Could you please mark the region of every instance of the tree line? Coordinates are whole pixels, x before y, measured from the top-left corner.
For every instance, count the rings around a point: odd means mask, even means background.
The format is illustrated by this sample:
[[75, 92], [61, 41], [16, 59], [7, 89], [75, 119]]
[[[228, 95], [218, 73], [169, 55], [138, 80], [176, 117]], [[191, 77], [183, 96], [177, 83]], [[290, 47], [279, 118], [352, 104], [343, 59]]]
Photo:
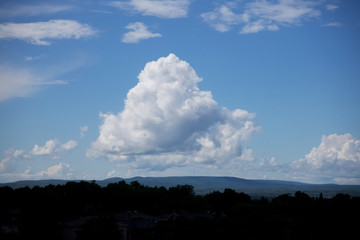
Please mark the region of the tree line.
[[136, 181], [128, 184], [124, 181], [109, 184], [105, 187], [101, 187], [94, 182], [69, 182], [63, 185], [13, 189], [9, 187], [0, 187], [0, 239], [64, 239], [59, 235], [60, 223], [85, 217], [89, 218], [78, 232], [76, 239], [119, 239], [124, 238], [119, 229], [119, 220], [115, 217], [120, 213], [142, 213], [162, 219], [160, 216], [171, 216], [160, 221], [156, 220], [156, 225], [149, 227], [145, 226], [129, 229], [133, 232], [131, 239], [271, 239], [338, 239], [359, 234], [358, 225], [358, 218], [360, 211], [360, 198], [340, 193], [332, 198], [324, 198], [321, 193], [318, 197], [310, 197], [306, 193], [298, 191], [293, 194], [284, 194], [271, 199], [253, 199], [247, 194], [226, 188], [223, 192], [217, 191], [203, 195], [195, 194], [193, 186], [187, 185], [179, 185], [171, 188], [145, 186]]

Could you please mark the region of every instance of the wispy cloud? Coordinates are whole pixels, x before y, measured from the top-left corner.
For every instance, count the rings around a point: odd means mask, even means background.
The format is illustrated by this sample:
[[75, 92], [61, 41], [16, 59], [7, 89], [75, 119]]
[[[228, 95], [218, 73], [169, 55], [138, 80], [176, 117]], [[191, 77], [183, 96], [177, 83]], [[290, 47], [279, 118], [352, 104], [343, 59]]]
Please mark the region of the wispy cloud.
[[14, 17], [23, 16], [35, 16], [47, 14], [54, 14], [59, 12], [71, 10], [73, 7], [69, 5], [57, 5], [43, 4], [41, 5], [17, 5], [6, 7], [0, 8], [0, 18]]
[[154, 16], [162, 18], [176, 18], [187, 17], [188, 7], [190, 3], [190, 0], [131, 0], [129, 1], [113, 1], [108, 5], [118, 8], [122, 10], [126, 10], [141, 14], [147, 16]]
[[25, 59], [27, 61], [33, 61], [41, 59], [44, 55], [39, 55], [37, 56], [26, 56]]
[[9, 99], [17, 97], [25, 97], [30, 95], [39, 89], [39, 87], [46, 85], [52, 85], [67, 84], [67, 82], [60, 80], [51, 80], [38, 76], [29, 70], [25, 69], [21, 69], [6, 65], [0, 65], [0, 102]]
[[116, 171], [114, 170], [113, 170], [107, 173], [108, 178], [109, 177], [113, 177], [115, 175]]
[[122, 39], [122, 42], [125, 43], [137, 43], [141, 40], [143, 40], [156, 37], [161, 37], [162, 35], [158, 33], [153, 33], [149, 31], [146, 25], [140, 22], [134, 22], [136, 23], [131, 23], [126, 26], [125, 28], [130, 30], [129, 32], [125, 33]]
[[339, 6], [334, 4], [327, 4], [326, 7], [326, 9], [330, 11], [334, 11], [339, 8]]
[[112, 12], [111, 11], [103, 10], [90, 10], [90, 12], [102, 14], [112, 14]]
[[[14, 64], [0, 64], [0, 102], [8, 100], [8, 99], [30, 97], [39, 91], [52, 86], [61, 85], [65, 85], [72, 81], [69, 79], [64, 79], [63, 75], [78, 69], [91, 64], [91, 58], [86, 55], [72, 55], [71, 58], [66, 61], [51, 64], [44, 68], [38, 68], [34, 65], [28, 64], [28, 67], [19, 66]], [[25, 57], [26, 61], [38, 60], [43, 58], [47, 59], [48, 55], [38, 55], [40, 56], [29, 57]]]
[[81, 126], [80, 129], [80, 136], [82, 139], [85, 135], [85, 134], [88, 130], [88, 126]]
[[[314, 7], [319, 6], [318, 2], [285, 0], [271, 1], [264, 0], [262, 1], [256, 1], [245, 4], [242, 8], [240, 8], [235, 4], [231, 2], [224, 4], [213, 11], [201, 14], [202, 19], [218, 31], [224, 32], [230, 30], [232, 26], [237, 26], [241, 27], [240, 33], [243, 34], [256, 33], [265, 30], [276, 31], [283, 26], [299, 26], [304, 20], [320, 16], [321, 12]], [[242, 11], [236, 12], [234, 11], [241, 9]]]
[[351, 185], [360, 185], [360, 177], [354, 177], [356, 178], [348, 177], [344, 177], [342, 178], [336, 178], [335, 177], [334, 182], [338, 184]]
[[116, 114], [109, 113], [101, 115], [103, 123], [100, 127], [100, 135], [97, 140], [87, 152], [87, 157], [104, 157], [122, 163], [129, 163], [136, 168], [162, 171], [168, 168], [194, 164], [215, 167], [226, 167], [232, 162], [252, 161], [253, 155], [251, 150], [245, 150], [242, 155], [242, 144], [255, 132], [259, 131], [259, 127], [254, 124], [252, 120], [256, 115], [240, 109], [232, 111], [226, 108], [219, 108], [211, 93], [207, 91], [201, 91], [197, 84], [202, 80], [196, 74], [193, 68], [186, 62], [181, 60], [173, 54], [146, 64], [145, 68], [140, 72], [138, 84], [128, 92], [124, 110]]
[[229, 4], [229, 3], [221, 6], [217, 8], [213, 11], [212, 12], [202, 13], [201, 16], [205, 22], [209, 24], [218, 31], [223, 32], [229, 31], [231, 27], [232, 26], [240, 24], [245, 22], [248, 21], [248, 15], [246, 14], [237, 14], [233, 12], [233, 8], [235, 8], [234, 4]]
[[65, 143], [60, 145], [60, 151], [68, 151], [73, 149], [77, 147], [78, 143], [74, 140], [69, 140], [69, 141]]
[[21, 23], [8, 23], [0, 24], [0, 39], [20, 39], [35, 45], [50, 45], [50, 43], [42, 39], [80, 39], [80, 38], [93, 36], [97, 33], [93, 28], [86, 24], [82, 24], [76, 21], [72, 20], [52, 20], [45, 22]]
[[261, 31], [263, 30], [276, 31], [280, 28], [275, 24], [271, 24], [271, 25], [263, 23], [265, 22], [261, 20], [259, 20], [259, 21], [247, 23], [241, 30], [240, 32], [241, 34], [245, 34], [256, 33]]
[[328, 23], [321, 26], [325, 27], [342, 27], [342, 24], [338, 22], [332, 22], [330, 23]]

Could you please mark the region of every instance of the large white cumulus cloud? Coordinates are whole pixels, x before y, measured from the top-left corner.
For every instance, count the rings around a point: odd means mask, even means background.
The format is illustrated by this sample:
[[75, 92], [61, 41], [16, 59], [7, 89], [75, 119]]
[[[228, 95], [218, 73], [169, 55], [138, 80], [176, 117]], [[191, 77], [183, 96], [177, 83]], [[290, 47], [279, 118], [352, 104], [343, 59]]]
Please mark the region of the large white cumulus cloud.
[[116, 114], [111, 113], [101, 114], [103, 122], [100, 128], [100, 134], [87, 153], [88, 157], [105, 157], [111, 160], [118, 160], [124, 162], [132, 162], [136, 167], [165, 169], [171, 166], [192, 163], [225, 164], [236, 159], [241, 161], [242, 143], [260, 128], [251, 121], [255, 115], [239, 109], [232, 111], [226, 108], [219, 108], [216, 101], [212, 97], [211, 91], [200, 91], [198, 84], [202, 79], [198, 77], [193, 68], [186, 62], [181, 60], [173, 54], [148, 63], [138, 76], [139, 82], [135, 87], [129, 90], [123, 111]]
[[307, 174], [314, 176], [318, 175], [325, 179], [341, 183], [360, 183], [360, 140], [356, 139], [350, 134], [345, 134], [341, 135], [335, 134], [327, 135], [323, 135], [320, 145], [314, 148], [303, 158], [293, 162], [292, 164], [292, 168], [303, 173], [304, 177], [307, 177]]

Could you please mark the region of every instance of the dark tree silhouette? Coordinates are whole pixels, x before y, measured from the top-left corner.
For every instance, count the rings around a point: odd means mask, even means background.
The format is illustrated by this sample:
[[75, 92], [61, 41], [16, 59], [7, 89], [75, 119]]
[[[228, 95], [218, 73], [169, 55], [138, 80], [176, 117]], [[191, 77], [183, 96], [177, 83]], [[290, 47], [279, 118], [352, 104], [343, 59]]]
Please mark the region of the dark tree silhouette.
[[293, 194], [284, 194], [272, 199], [252, 199], [249, 195], [226, 188], [223, 192], [216, 191], [203, 195], [196, 195], [193, 186], [187, 185], [179, 185], [168, 189], [163, 187], [149, 187], [136, 182], [128, 184], [123, 181], [110, 184], [105, 187], [98, 186], [95, 182], [79, 181], [81, 182], [69, 182], [64, 185], [14, 189], [7, 187], [0, 188], [0, 239], [66, 239], [64, 232], [70, 231], [80, 239], [122, 239], [126, 235], [126, 240], [149, 239], [279, 239], [345, 239], [358, 234], [358, 228], [357, 219], [360, 213], [360, 199], [349, 195], [340, 193], [332, 198], [325, 198], [321, 195], [317, 198], [311, 198], [304, 192], [298, 191]]

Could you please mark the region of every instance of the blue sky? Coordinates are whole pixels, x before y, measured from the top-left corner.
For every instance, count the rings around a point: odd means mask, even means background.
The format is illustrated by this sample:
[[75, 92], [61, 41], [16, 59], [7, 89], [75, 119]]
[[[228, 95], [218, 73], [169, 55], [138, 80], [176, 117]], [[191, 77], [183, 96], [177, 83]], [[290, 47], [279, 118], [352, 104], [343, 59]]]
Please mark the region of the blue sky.
[[112, 177], [191, 175], [232, 176], [255, 179], [279, 179], [318, 183], [360, 184], [360, 18], [358, 1], [322, 0], [292, 0], [224, 1], [172, 0], [82, 1], [0, 1], [0, 183], [24, 179], [101, 179]]

